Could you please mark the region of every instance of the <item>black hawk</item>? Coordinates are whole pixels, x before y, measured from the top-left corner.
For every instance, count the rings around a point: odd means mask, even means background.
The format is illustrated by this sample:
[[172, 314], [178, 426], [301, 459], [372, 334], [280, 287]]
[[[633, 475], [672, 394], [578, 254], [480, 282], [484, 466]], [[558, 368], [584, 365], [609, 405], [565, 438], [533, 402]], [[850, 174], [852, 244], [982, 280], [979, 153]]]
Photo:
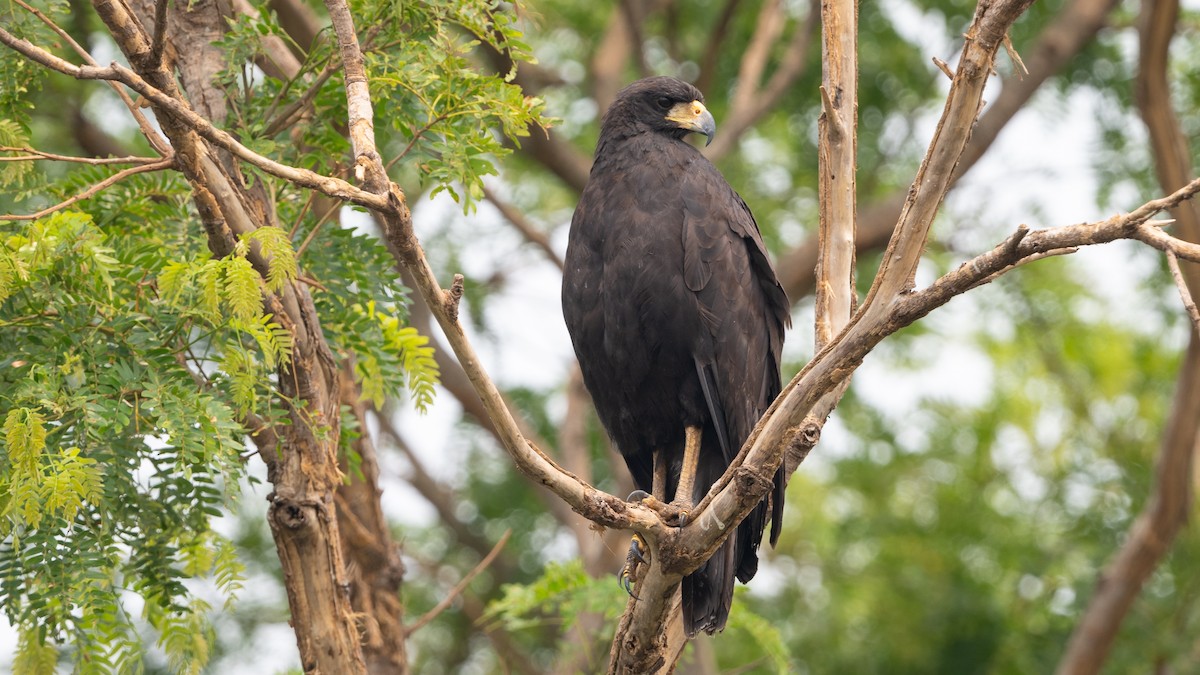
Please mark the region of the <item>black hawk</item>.
[[[780, 391], [780, 355], [790, 304], [771, 266], [758, 227], [748, 207], [709, 160], [683, 138], [694, 131], [712, 138], [716, 126], [696, 87], [671, 77], [641, 79], [622, 90], [603, 118], [593, 168], [572, 220], [562, 290], [563, 313], [581, 369], [601, 422], [623, 456], [638, 488], [687, 513], [722, 475], [764, 411]], [[731, 606], [734, 578], [748, 582], [758, 569], [757, 551], [770, 511], [772, 546], [779, 536], [783, 506], [783, 472], [775, 474], [774, 489], [707, 562], [682, 581], [682, 609], [687, 635], [723, 630]], [[621, 575], [628, 591], [632, 571], [628, 565]], [[635, 535], [631, 556], [643, 547]]]

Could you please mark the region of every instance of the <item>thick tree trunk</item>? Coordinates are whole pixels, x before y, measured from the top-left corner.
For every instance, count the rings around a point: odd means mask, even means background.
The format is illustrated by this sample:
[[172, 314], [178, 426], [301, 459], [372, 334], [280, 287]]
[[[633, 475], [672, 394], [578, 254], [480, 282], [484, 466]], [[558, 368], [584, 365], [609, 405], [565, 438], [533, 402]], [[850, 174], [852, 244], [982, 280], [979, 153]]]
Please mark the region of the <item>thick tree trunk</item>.
[[[365, 673], [359, 630], [351, 609], [333, 494], [342, 481], [337, 462], [339, 435], [339, 371], [323, 334], [307, 287], [293, 281], [278, 293], [263, 292], [266, 309], [291, 333], [294, 347], [291, 362], [278, 370], [282, 401], [288, 408], [287, 421], [274, 429], [279, 446], [258, 448], [274, 487], [268, 517], [282, 566], [302, 666], [307, 673]], [[94, 6], [134, 70], [149, 83], [178, 101], [186, 100], [176, 84], [173, 68], [177, 67], [186, 86], [196, 88], [200, 113], [219, 118], [224, 106], [209, 95], [214, 54], [209, 39], [175, 41], [176, 37], [223, 31], [223, 19], [215, 0], [197, 0], [167, 5], [141, 0], [141, 21], [121, 2], [94, 0]], [[216, 256], [229, 255], [239, 236], [271, 223], [274, 212], [261, 192], [248, 190], [234, 162], [164, 110], [155, 108], [156, 117], [175, 152], [180, 169], [193, 188], [195, 203], [205, 228], [209, 246]], [[265, 275], [266, 259], [251, 253], [250, 260]], [[156, 9], [166, 9], [164, 26], [155, 26]], [[156, 35], [164, 48], [155, 48]]]
[[400, 591], [405, 571], [398, 545], [393, 541], [381, 507], [381, 491], [378, 483], [379, 469], [375, 446], [368, 432], [366, 406], [360, 399], [360, 390], [353, 379], [353, 364], [348, 360], [343, 362], [341, 389], [342, 405], [349, 407], [357, 420], [360, 435], [350, 444], [360, 459], [352, 469], [347, 457], [342, 457], [342, 469], [348, 480], [337, 489], [337, 510], [344, 540], [344, 552], [349, 562], [351, 601], [355, 612], [366, 617], [363, 627], [363, 648], [368, 674], [373, 675], [404, 674], [408, 672], [404, 612]]

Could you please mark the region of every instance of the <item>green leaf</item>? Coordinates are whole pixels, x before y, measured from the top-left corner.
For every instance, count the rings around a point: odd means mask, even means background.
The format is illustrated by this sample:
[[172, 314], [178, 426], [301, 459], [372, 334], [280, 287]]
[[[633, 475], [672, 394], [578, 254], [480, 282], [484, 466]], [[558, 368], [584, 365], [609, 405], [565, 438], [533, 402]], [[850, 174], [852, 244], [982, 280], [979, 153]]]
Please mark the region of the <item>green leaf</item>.
[[39, 636], [43, 632], [36, 629], [27, 629], [21, 631], [16, 654], [13, 663], [13, 675], [54, 675], [57, 666], [58, 652], [54, 646], [46, 642]]
[[230, 257], [225, 259], [225, 292], [232, 317], [245, 322], [257, 321], [263, 312], [263, 302], [259, 284], [261, 278], [248, 260], [243, 257]]
[[291, 242], [286, 233], [279, 227], [261, 227], [250, 233], [243, 236], [244, 241], [258, 243], [268, 263], [267, 286], [270, 291], [280, 291], [288, 281], [295, 279], [298, 273], [298, 266]]
[[11, 409], [5, 417], [4, 430], [9, 461], [26, 472], [31, 473], [35, 471], [42, 452], [46, 446], [45, 416], [35, 410], [23, 407]]

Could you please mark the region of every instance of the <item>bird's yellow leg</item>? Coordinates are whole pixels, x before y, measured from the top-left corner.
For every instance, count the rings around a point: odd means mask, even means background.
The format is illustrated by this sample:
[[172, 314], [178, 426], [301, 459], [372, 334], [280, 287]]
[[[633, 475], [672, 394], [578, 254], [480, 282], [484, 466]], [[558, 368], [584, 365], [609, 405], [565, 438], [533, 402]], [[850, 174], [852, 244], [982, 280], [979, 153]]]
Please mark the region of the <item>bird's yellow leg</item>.
[[[631, 494], [626, 501], [638, 501], [652, 508], [660, 508], [665, 506], [666, 486], [668, 463], [663, 457], [661, 452], [655, 451], [653, 455], [654, 465], [652, 483], [652, 495], [647, 495], [643, 490], [638, 490]], [[625, 562], [618, 576], [618, 581], [628, 594], [636, 598], [633, 592], [634, 577], [636, 576], [639, 565], [646, 563], [649, 555], [649, 548], [644, 540], [639, 534], [635, 533], [631, 536], [631, 541]]]
[[693, 497], [701, 440], [702, 429], [698, 427], [687, 427], [685, 431], [685, 442], [684, 453], [679, 480], [674, 499], [670, 504], [680, 509], [685, 517], [694, 504]]
[[662, 457], [662, 453], [656, 451], [654, 464], [652, 494], [658, 500], [666, 502], [666, 484], [668, 468], [668, 462]]

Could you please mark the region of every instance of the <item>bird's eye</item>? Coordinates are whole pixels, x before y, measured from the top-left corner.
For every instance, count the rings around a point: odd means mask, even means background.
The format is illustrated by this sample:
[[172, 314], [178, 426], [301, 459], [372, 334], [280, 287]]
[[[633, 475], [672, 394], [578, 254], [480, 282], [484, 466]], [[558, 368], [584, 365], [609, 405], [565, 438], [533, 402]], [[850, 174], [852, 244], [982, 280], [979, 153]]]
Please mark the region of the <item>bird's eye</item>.
[[667, 97], [663, 96], [658, 98], [655, 102], [658, 107], [663, 110], [668, 110], [672, 104], [671, 100]]

